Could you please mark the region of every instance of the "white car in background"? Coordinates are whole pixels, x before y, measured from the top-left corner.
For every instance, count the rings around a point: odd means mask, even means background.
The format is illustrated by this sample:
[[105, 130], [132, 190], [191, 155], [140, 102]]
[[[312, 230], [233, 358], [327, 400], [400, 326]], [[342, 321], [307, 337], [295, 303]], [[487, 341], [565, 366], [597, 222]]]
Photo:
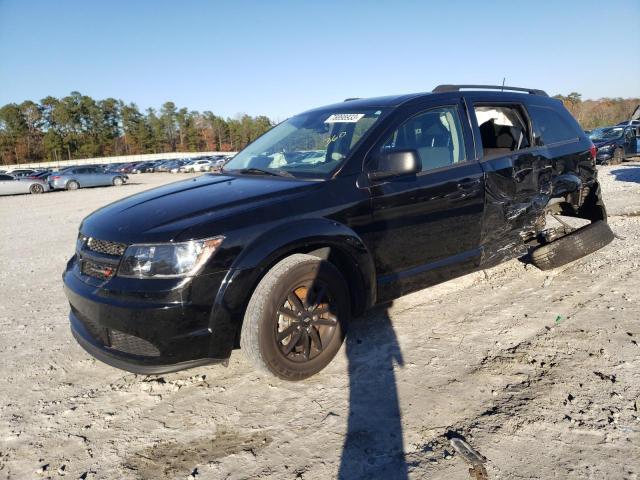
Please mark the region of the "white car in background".
[[0, 195], [27, 194], [25, 193], [35, 194], [39, 194], [50, 191], [50, 186], [46, 181], [39, 179], [29, 179], [17, 177], [7, 174], [2, 173], [0, 176]]
[[202, 172], [209, 171], [210, 167], [214, 162], [208, 159], [201, 159], [197, 160], [194, 160], [180, 167], [179, 172]]

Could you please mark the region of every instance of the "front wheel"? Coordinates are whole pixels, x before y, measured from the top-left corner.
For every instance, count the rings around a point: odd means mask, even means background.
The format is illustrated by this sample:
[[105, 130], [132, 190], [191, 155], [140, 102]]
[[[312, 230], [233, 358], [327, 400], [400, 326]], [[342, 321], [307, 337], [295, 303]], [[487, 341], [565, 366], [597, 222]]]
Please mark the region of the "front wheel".
[[334, 358], [343, 343], [349, 314], [349, 297], [347, 284], [338, 270], [330, 263], [309, 255], [294, 254], [275, 265], [258, 284], [248, 304], [241, 332], [241, 349], [252, 364], [258, 369], [290, 381], [302, 380], [319, 372]]
[[113, 178], [112, 182], [114, 186], [120, 186], [124, 183], [122, 178], [120, 177], [117, 177]]

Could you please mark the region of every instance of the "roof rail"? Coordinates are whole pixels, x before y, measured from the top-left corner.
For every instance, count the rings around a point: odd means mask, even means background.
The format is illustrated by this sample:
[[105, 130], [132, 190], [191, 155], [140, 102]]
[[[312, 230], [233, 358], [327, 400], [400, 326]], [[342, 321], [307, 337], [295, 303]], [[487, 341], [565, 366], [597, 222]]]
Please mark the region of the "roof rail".
[[349, 97], [351, 98], [347, 98], [343, 101], [345, 102], [357, 100], [362, 99], [359, 97]]
[[526, 92], [533, 95], [548, 96], [548, 95], [545, 91], [538, 89], [533, 89], [507, 86], [485, 85], [440, 85], [432, 90], [432, 93], [438, 93], [458, 91], [465, 89], [502, 90], [522, 92]]

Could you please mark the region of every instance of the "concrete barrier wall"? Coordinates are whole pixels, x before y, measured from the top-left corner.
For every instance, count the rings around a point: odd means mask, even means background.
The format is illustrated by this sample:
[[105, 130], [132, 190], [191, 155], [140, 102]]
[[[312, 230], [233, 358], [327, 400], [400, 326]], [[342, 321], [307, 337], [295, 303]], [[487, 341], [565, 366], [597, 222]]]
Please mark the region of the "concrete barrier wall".
[[17, 169], [28, 168], [59, 168], [71, 165], [96, 164], [107, 164], [125, 162], [131, 162], [178, 159], [187, 159], [213, 155], [233, 155], [237, 152], [220, 152], [211, 151], [207, 152], [175, 152], [151, 154], [131, 155], [104, 157], [100, 157], [49, 162], [29, 163], [14, 165], [0, 165], [0, 169], [9, 171]]

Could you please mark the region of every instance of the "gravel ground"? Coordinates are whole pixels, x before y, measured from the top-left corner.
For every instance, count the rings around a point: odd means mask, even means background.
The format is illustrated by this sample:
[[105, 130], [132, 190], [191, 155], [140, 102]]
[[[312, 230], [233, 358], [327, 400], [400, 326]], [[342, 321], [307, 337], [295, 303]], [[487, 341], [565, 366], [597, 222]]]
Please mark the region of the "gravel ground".
[[379, 308], [352, 323], [349, 338], [334, 362], [320, 374], [302, 383], [287, 383], [255, 374], [239, 350], [233, 353], [228, 367], [210, 366], [157, 377], [132, 375], [95, 361], [78, 346], [70, 335], [60, 275], [72, 251], [80, 220], [96, 208], [127, 195], [176, 179], [175, 174], [132, 175], [132, 185], [0, 198], [0, 293], [0, 327], [0, 478], [24, 479], [35, 478], [130, 479], [145, 478], [240, 479], [408, 478], [469, 479], [468, 464], [450, 445], [449, 436], [461, 436], [485, 457], [488, 479], [637, 479], [640, 475], [640, 268], [640, 162], [600, 169], [611, 225], [619, 238], [602, 250], [561, 269], [544, 273], [517, 260], [401, 298], [387, 308]]

